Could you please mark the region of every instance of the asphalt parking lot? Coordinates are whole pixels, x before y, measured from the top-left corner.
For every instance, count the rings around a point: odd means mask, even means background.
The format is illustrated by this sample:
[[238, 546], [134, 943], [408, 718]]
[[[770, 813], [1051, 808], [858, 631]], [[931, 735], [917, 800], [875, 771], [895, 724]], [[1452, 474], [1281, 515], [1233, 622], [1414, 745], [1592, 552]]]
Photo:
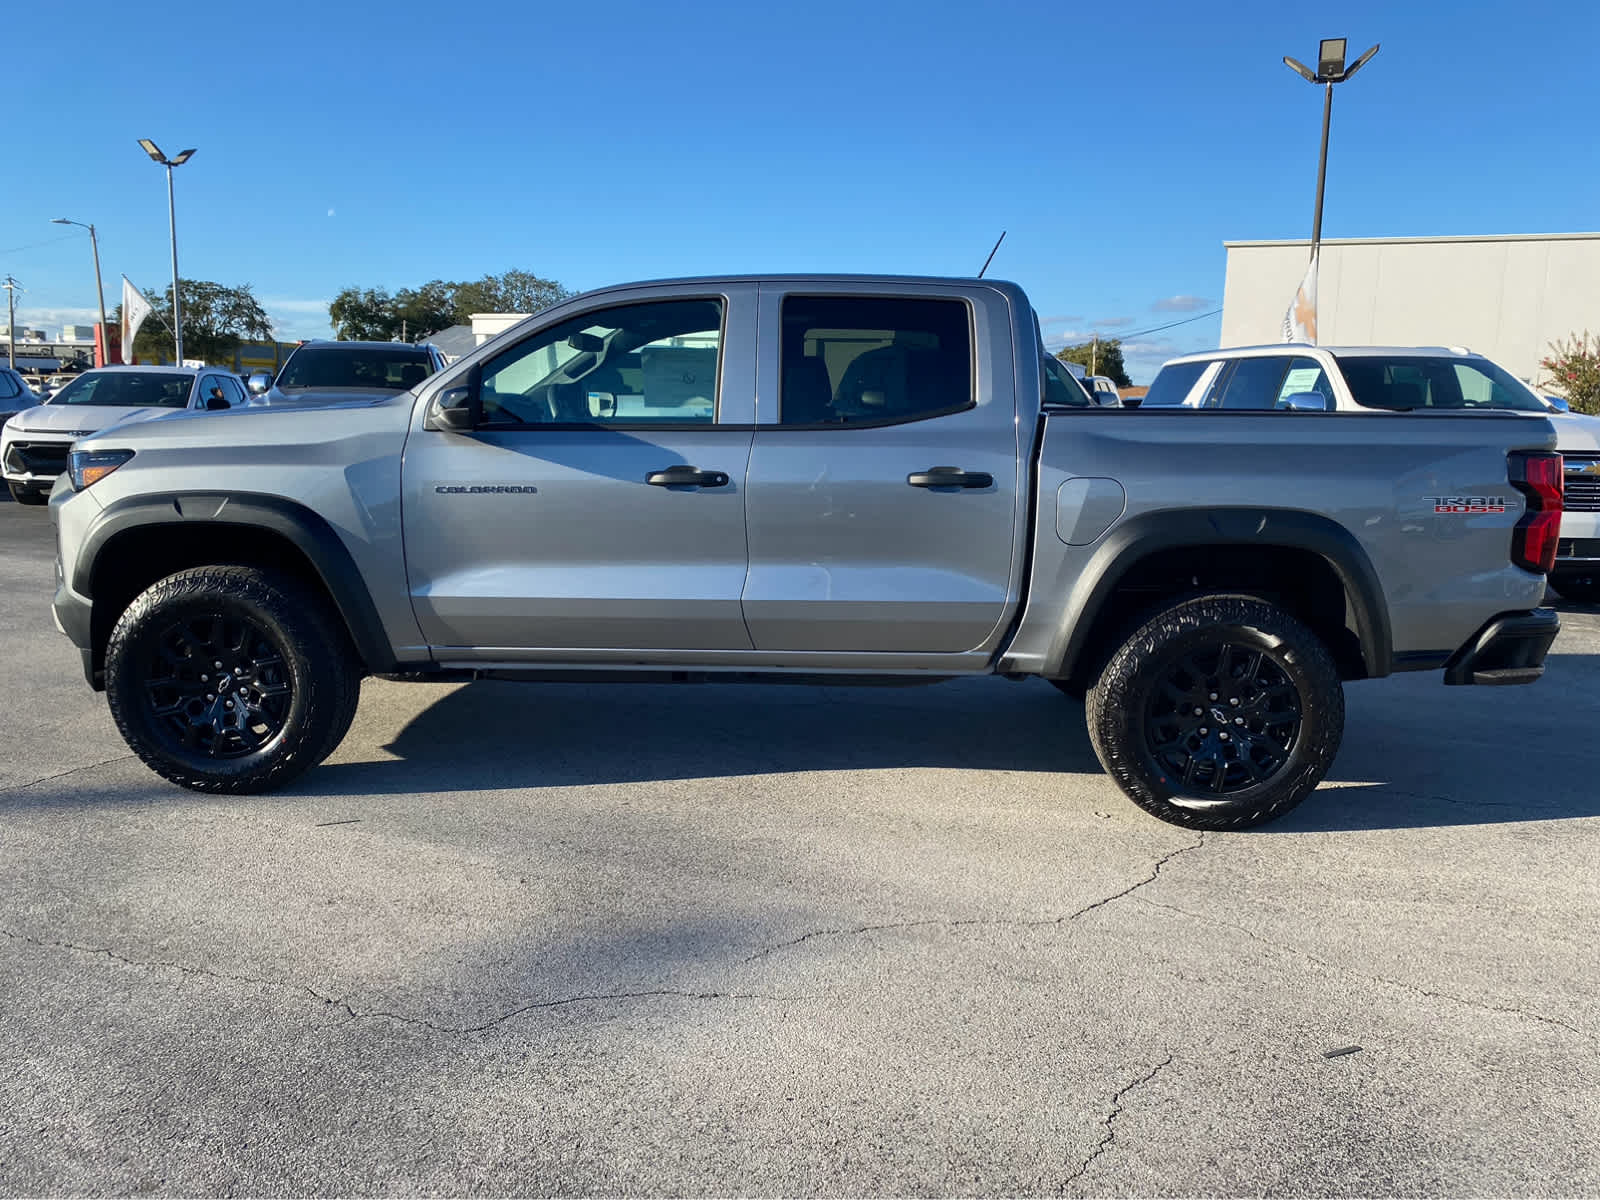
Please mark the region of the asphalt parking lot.
[[1600, 612], [1569, 607], [1546, 679], [1528, 689], [1444, 689], [1433, 676], [1351, 686], [1346, 744], [1327, 785], [1291, 816], [1261, 831], [1201, 837], [1145, 818], [1098, 770], [1076, 706], [1043, 684], [975, 681], [911, 689], [366, 684], [354, 731], [332, 760], [280, 795], [221, 800], [175, 790], [133, 761], [48, 616], [52, 548], [47, 512], [0, 503], [0, 1193], [1333, 1194], [1532, 1195], [1600, 1193], [1600, 754]]

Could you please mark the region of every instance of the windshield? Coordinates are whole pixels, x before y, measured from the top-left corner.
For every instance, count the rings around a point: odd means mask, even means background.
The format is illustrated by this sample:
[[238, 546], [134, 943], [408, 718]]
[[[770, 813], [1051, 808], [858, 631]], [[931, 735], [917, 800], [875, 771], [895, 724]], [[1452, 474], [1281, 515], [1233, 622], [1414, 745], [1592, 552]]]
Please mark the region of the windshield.
[[279, 388], [286, 391], [298, 389], [353, 388], [405, 391], [423, 381], [433, 372], [432, 360], [427, 351], [403, 348], [371, 347], [303, 346], [293, 353], [276, 384]]
[[1487, 359], [1434, 356], [1340, 356], [1336, 358], [1356, 402], [1364, 407], [1400, 411], [1419, 409], [1506, 409], [1537, 412], [1546, 411], [1537, 396], [1510, 374]]
[[126, 407], [159, 407], [181, 409], [187, 407], [193, 380], [192, 376], [179, 374], [118, 370], [80, 375], [53, 395], [48, 402], [50, 406], [72, 405]]

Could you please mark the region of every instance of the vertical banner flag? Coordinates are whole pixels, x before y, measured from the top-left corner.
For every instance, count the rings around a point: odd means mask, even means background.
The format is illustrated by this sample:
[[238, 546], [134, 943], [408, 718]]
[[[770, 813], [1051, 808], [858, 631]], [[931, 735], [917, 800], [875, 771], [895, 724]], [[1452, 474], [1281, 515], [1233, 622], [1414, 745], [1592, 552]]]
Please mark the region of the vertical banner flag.
[[122, 357], [124, 362], [132, 362], [134, 357], [133, 347], [139, 328], [152, 311], [151, 306], [139, 290], [123, 274], [122, 305]]
[[1287, 342], [1317, 343], [1317, 288], [1318, 256], [1313, 254], [1304, 277], [1293, 301], [1286, 312], [1282, 324], [1282, 341]]

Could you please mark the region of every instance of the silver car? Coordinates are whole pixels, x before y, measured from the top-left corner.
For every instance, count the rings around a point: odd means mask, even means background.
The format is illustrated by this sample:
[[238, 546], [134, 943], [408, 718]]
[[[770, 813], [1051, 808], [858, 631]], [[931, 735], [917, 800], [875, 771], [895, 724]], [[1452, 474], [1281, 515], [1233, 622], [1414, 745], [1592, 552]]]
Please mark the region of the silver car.
[[244, 406], [246, 395], [237, 377], [220, 368], [117, 366], [84, 371], [46, 401], [17, 412], [0, 431], [0, 470], [14, 499], [22, 504], [45, 504], [54, 481], [66, 470], [71, 443], [118, 424], [147, 420], [181, 410], [217, 411]]
[[432, 345], [397, 342], [311, 341], [296, 347], [275, 378], [265, 372], [251, 375], [248, 382], [252, 405], [268, 405], [321, 403], [364, 397], [373, 399], [409, 391], [445, 366], [442, 354]]

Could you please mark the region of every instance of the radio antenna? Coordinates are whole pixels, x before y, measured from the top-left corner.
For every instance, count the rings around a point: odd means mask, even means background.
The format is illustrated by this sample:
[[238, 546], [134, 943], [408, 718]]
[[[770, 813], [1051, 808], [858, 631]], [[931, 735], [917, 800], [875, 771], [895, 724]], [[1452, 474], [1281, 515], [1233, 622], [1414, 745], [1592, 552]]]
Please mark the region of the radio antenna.
[[977, 278], [982, 278], [991, 262], [1001, 243], [1006, 235], [1006, 231], [1003, 230], [990, 252], [978, 274]]

